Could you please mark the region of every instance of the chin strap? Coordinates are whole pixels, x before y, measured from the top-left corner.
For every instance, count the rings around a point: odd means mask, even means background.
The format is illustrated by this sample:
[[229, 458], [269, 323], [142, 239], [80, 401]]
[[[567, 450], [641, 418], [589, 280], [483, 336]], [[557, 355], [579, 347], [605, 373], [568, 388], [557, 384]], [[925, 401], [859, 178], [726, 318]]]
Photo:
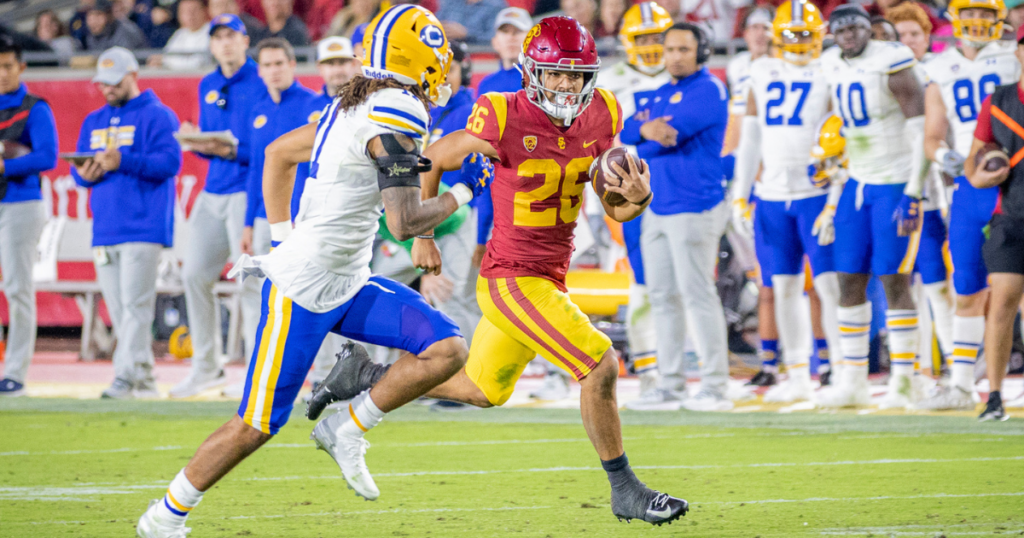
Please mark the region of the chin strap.
[[924, 156], [924, 115], [906, 119], [905, 126], [905, 136], [910, 142], [912, 150], [911, 154], [912, 164], [911, 174], [904, 191], [906, 195], [918, 199], [922, 198], [924, 177], [929, 169], [930, 161]]

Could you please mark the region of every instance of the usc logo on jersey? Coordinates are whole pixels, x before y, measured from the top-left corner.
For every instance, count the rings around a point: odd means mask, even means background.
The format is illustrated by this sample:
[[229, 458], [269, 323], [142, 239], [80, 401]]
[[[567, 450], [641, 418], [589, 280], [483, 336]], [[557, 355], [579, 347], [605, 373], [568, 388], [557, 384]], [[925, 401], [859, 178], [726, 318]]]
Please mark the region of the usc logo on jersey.
[[566, 146], [566, 143], [564, 137], [559, 137], [557, 142], [558, 144], [559, 149], [563, 149], [564, 150]]
[[523, 139], [523, 143], [525, 148], [528, 152], [532, 152], [536, 149], [537, 143], [537, 136], [525, 136]]

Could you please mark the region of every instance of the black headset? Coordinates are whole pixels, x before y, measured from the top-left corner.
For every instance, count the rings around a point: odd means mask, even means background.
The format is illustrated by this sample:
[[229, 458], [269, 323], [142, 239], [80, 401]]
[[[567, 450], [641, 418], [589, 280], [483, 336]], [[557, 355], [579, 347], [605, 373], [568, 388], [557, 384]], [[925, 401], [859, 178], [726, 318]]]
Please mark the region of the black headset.
[[697, 56], [696, 61], [698, 65], [705, 64], [710, 58], [713, 52], [708, 38], [705, 32], [698, 26], [694, 24], [686, 22], [679, 22], [670, 27], [668, 31], [675, 30], [682, 30], [692, 32], [697, 41]]

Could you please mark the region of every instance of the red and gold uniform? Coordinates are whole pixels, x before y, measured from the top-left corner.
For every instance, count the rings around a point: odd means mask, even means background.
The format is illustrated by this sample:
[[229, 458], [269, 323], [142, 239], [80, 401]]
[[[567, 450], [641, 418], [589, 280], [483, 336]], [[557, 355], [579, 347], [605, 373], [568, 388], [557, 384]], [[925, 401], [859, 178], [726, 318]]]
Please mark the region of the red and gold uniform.
[[493, 405], [502, 405], [511, 395], [516, 382], [528, 362], [539, 354], [580, 380], [594, 368], [611, 345], [610, 339], [595, 328], [566, 293], [565, 278], [573, 249], [574, 231], [593, 160], [611, 146], [622, 125], [621, 109], [612, 93], [598, 88], [589, 106], [567, 128], [554, 125], [543, 110], [528, 100], [525, 93], [488, 93], [479, 98], [468, 120], [466, 132], [488, 142], [499, 154], [491, 187], [494, 210], [494, 228], [477, 284], [477, 297], [484, 316], [476, 330], [465, 371]]

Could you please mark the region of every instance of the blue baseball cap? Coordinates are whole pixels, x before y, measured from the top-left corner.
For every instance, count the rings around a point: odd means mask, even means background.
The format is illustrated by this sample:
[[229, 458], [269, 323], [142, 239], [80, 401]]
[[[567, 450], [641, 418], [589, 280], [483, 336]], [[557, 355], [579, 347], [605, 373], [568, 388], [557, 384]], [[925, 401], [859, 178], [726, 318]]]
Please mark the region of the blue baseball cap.
[[226, 27], [236, 32], [247, 35], [245, 24], [242, 21], [237, 15], [231, 14], [222, 14], [213, 19], [210, 23], [210, 35], [212, 36], [219, 27]]
[[368, 27], [368, 23], [362, 23], [355, 28], [352, 35], [351, 42], [353, 45], [358, 44], [362, 44], [364, 39], [365, 33]]

